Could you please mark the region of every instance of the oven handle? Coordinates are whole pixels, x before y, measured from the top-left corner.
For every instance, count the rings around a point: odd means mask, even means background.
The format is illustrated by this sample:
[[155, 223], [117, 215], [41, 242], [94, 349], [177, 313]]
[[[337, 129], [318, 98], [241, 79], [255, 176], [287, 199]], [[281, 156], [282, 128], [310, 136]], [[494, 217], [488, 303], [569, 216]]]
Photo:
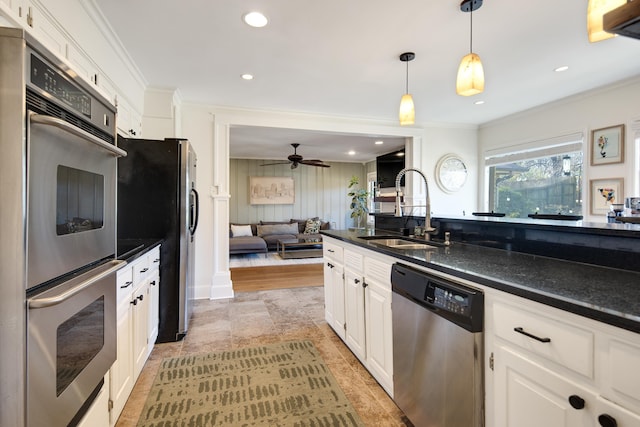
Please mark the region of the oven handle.
[[[114, 260], [100, 267], [97, 267], [98, 272], [92, 274], [87, 278], [81, 281], [76, 285], [64, 289], [64, 290], [51, 296], [40, 298], [36, 297], [28, 300], [28, 305], [29, 309], [34, 309], [50, 307], [61, 303], [72, 297], [96, 282], [108, 276], [123, 267], [128, 262], [121, 260]], [[71, 280], [78, 280], [79, 278]]]
[[110, 152], [117, 157], [124, 157], [128, 154], [123, 150], [98, 138], [87, 132], [55, 117], [48, 116], [35, 113], [31, 113], [30, 118], [31, 122], [57, 127], [76, 136], [89, 141]]

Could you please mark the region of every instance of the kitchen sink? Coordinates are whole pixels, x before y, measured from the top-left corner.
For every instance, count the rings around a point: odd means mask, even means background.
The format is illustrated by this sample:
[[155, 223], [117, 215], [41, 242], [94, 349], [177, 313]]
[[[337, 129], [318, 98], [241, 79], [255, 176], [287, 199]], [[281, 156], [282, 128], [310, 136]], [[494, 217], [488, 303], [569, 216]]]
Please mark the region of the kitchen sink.
[[393, 238], [382, 238], [378, 237], [377, 239], [368, 239], [368, 243], [375, 245], [383, 246], [396, 249], [414, 250], [429, 249], [436, 249], [437, 247], [433, 245], [425, 243], [419, 243], [412, 241], [403, 239]]

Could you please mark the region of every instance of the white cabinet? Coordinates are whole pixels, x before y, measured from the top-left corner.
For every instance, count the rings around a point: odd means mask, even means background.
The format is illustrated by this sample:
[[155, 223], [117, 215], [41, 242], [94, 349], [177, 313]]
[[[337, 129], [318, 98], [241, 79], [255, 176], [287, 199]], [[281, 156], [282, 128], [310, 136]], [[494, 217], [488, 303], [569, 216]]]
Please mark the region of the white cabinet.
[[159, 294], [159, 277], [160, 247], [158, 246], [125, 266], [118, 272], [117, 287], [117, 359], [110, 369], [110, 382], [109, 397], [111, 401], [111, 408], [109, 416], [110, 424], [114, 425], [120, 415], [138, 377], [153, 348], [158, 332]]
[[141, 137], [142, 127], [142, 115], [135, 110], [126, 100], [124, 97], [119, 97], [117, 105], [117, 129], [120, 134], [126, 137]]
[[366, 345], [367, 365], [372, 374], [389, 394], [393, 397], [393, 353], [392, 308], [391, 304], [392, 296], [390, 278], [393, 259], [379, 260], [368, 257], [365, 260], [365, 303]]
[[[324, 237], [325, 253], [325, 300], [330, 299], [332, 303], [331, 315], [326, 317], [338, 334], [389, 395], [393, 397], [393, 352], [390, 275], [393, 258], [378, 254], [359, 247]], [[335, 254], [341, 254], [344, 277], [342, 287], [333, 285], [330, 292], [327, 292], [328, 275], [332, 269], [328, 270], [327, 263], [335, 263]], [[342, 297], [344, 313], [344, 327], [342, 331], [336, 326], [342, 323], [336, 319], [336, 304]], [[327, 254], [327, 247], [332, 251]]]
[[108, 403], [109, 401], [109, 375], [105, 375], [105, 383], [85, 415], [83, 417], [77, 425], [77, 427], [109, 427]]
[[132, 320], [133, 307], [131, 303], [131, 299], [133, 283], [133, 274], [131, 266], [128, 265], [118, 271], [117, 280], [117, 296], [118, 300], [117, 307], [117, 358], [110, 370], [110, 386], [109, 397], [111, 401], [111, 409], [109, 415], [111, 425], [115, 425], [117, 419], [122, 411], [135, 383], [132, 344], [132, 335], [133, 331]]
[[345, 313], [343, 263], [343, 248], [339, 245], [337, 240], [331, 239], [324, 236], [323, 240], [324, 270], [325, 314], [325, 319], [327, 322], [344, 341], [345, 338]]
[[487, 322], [487, 352], [493, 371], [487, 371], [490, 386], [487, 390], [487, 425], [499, 427], [533, 427], [612, 426], [625, 427], [640, 426], [640, 336], [630, 332], [537, 303], [501, 293], [490, 292], [485, 294]]
[[157, 247], [150, 251], [148, 256], [149, 274], [149, 314], [148, 318], [149, 322], [148, 327], [148, 340], [149, 344], [148, 349], [148, 354], [150, 354], [154, 344], [157, 340], [159, 328], [159, 291], [160, 277], [159, 273], [160, 253], [160, 247]]
[[345, 341], [347, 345], [351, 350], [359, 359], [364, 361], [366, 358], [365, 314], [365, 284], [362, 272], [357, 272], [345, 268], [345, 310], [346, 316], [345, 320], [346, 326], [346, 331]]

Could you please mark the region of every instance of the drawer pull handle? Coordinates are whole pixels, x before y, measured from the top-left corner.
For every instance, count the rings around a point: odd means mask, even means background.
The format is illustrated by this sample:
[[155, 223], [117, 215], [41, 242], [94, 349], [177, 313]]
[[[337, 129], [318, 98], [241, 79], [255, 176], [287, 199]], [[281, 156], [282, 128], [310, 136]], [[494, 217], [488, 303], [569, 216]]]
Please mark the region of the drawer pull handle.
[[604, 427], [617, 427], [617, 421], [611, 416], [607, 414], [603, 414], [598, 417], [598, 421], [601, 426]]
[[518, 327], [514, 328], [515, 333], [516, 332], [524, 335], [528, 337], [536, 340], [540, 342], [547, 343], [551, 342], [551, 339], [547, 337], [543, 338], [534, 335], [527, 332], [521, 327]]
[[354, 279], [354, 284], [359, 284], [360, 282], [360, 280], [358, 279]]
[[334, 268], [334, 265], [330, 263], [327, 263], [327, 266], [330, 268]]
[[122, 286], [119, 287], [122, 289], [126, 288], [131, 285], [132, 285], [133, 282], [132, 281], [128, 281]]
[[327, 249], [328, 252], [332, 253], [336, 252], [332, 249]]
[[571, 395], [568, 399], [569, 402], [571, 406], [575, 409], [579, 410], [584, 409], [585, 405], [585, 400], [579, 396], [577, 395]]
[[142, 268], [144, 269], [140, 270], [140, 273], [144, 273], [148, 271], [150, 269], [146, 268]]

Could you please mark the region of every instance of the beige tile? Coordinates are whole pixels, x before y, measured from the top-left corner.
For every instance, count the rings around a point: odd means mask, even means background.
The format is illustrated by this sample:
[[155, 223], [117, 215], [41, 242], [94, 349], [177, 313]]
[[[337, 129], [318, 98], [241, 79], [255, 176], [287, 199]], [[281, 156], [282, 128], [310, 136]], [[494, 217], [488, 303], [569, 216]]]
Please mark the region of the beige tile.
[[166, 357], [211, 352], [292, 340], [307, 339], [312, 341], [339, 384], [367, 426], [403, 427], [410, 424], [403, 422], [404, 416], [391, 399], [372, 377], [324, 320], [324, 291], [322, 287], [308, 287], [251, 292], [237, 292], [234, 299], [217, 301], [199, 300], [194, 305], [194, 313], [187, 336], [181, 342], [156, 344], [128, 401], [116, 427], [134, 427], [139, 416], [162, 359]]

